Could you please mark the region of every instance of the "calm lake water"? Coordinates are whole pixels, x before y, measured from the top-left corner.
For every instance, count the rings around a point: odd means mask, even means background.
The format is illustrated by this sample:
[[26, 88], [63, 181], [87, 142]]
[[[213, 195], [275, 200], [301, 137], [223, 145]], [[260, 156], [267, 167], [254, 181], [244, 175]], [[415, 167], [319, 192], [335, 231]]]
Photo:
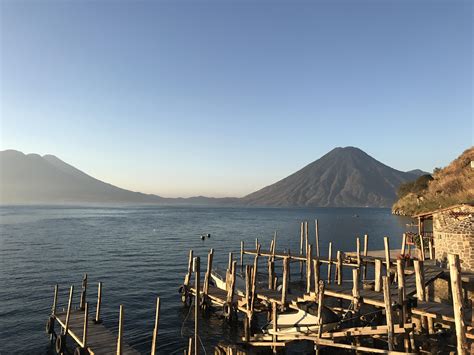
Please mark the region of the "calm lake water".
[[[65, 307], [69, 285], [75, 284], [75, 302], [79, 299], [82, 275], [88, 272], [89, 280], [88, 296], [95, 310], [96, 282], [103, 281], [103, 323], [116, 332], [119, 306], [123, 304], [125, 308], [124, 334], [126, 342], [143, 353], [149, 352], [154, 321], [155, 296], [161, 296], [161, 308], [158, 347], [160, 353], [182, 353], [193, 330], [193, 316], [182, 306], [177, 290], [182, 283], [187, 266], [188, 251], [192, 248], [201, 259], [201, 266], [205, 268], [208, 249], [215, 248], [214, 264], [225, 265], [230, 251], [239, 255], [240, 239], [253, 246], [257, 236], [262, 243], [264, 249], [268, 249], [274, 230], [278, 232], [277, 249], [299, 250], [299, 223], [303, 220], [310, 220], [310, 241], [314, 241], [314, 219], [319, 218], [321, 253], [326, 256], [329, 241], [333, 241], [333, 250], [355, 250], [355, 235], [369, 234], [369, 249], [383, 249], [383, 236], [390, 236], [391, 245], [398, 248], [408, 219], [391, 215], [388, 209], [323, 208], [302, 209], [264, 208], [133, 207], [121, 208], [72, 207], [5, 207], [0, 207], [0, 354], [45, 354], [51, 351], [48, 338], [44, 331], [44, 325], [50, 312], [54, 284], [59, 283], [59, 307]], [[240, 333], [217, 316], [212, 314], [202, 321], [201, 338], [208, 351], [221, 339], [235, 339]], [[212, 238], [202, 241], [198, 236], [209, 232]]]

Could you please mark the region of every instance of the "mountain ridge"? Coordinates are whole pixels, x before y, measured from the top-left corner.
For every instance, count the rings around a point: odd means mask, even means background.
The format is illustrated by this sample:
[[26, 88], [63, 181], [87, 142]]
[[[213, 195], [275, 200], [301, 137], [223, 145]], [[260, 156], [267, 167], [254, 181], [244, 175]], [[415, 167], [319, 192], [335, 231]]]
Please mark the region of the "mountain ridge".
[[389, 207], [395, 201], [395, 191], [401, 183], [418, 178], [416, 172], [402, 172], [392, 168], [376, 160], [357, 147], [337, 147], [318, 159], [286, 177], [272, 184], [241, 198], [228, 197], [218, 198], [199, 196], [184, 198], [166, 198], [156, 195], [127, 190], [99, 180], [52, 155], [25, 154], [15, 150], [7, 150], [0, 152], [0, 196], [0, 203], [5, 204], [69, 204], [73, 203], [138, 204], [179, 204], [202, 205], [290, 206], [325, 207]]

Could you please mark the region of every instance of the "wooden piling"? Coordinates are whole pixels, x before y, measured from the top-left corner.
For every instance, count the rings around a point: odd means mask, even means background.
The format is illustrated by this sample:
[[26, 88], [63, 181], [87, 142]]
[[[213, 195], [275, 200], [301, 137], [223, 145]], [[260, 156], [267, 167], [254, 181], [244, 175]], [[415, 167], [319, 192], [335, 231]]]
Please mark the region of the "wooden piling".
[[188, 343], [187, 355], [192, 355], [193, 353], [193, 339], [194, 338], [190, 337]]
[[361, 250], [360, 239], [358, 236], [356, 239], [356, 245], [357, 263], [359, 269], [361, 266]]
[[382, 287], [381, 288], [382, 280], [382, 261], [379, 259], [375, 259], [375, 278], [374, 291], [376, 292], [380, 292]]
[[406, 245], [406, 233], [403, 233], [402, 236], [402, 241], [400, 253], [401, 255], [405, 255]]
[[85, 273], [82, 282], [82, 288], [80, 300], [80, 307], [79, 305], [80, 310], [84, 310], [86, 300], [87, 282], [87, 273]]
[[84, 321], [83, 328], [82, 347], [83, 349], [87, 349], [87, 344], [88, 326], [88, 311], [89, 309], [88, 304], [90, 303], [86, 302], [84, 308]]
[[425, 295], [424, 278], [424, 274], [423, 261], [419, 260], [414, 260], [415, 279], [416, 285], [416, 294], [419, 302], [420, 301], [425, 301]]
[[310, 243], [308, 246], [307, 252], [306, 269], [306, 292], [309, 294], [311, 291], [311, 279], [312, 259], [312, 247]]
[[190, 283], [192, 271], [193, 255], [193, 250], [190, 250], [189, 253], [188, 261], [188, 265], [187, 274], [185, 275], [184, 284], [185, 287], [188, 287]]
[[[365, 234], [364, 237], [364, 257], [367, 257], [368, 255], [368, 238], [369, 238], [368, 234]], [[368, 264], [366, 260], [364, 263], [363, 281], [364, 280], [365, 280], [367, 276], [367, 272]]]
[[[300, 227], [300, 255], [303, 255], [303, 249], [304, 231], [304, 224], [305, 223], [301, 222]], [[302, 278], [303, 272], [303, 261], [300, 261], [300, 272]]]
[[233, 261], [232, 264], [229, 275], [229, 283], [226, 302], [227, 301], [231, 306], [233, 302], [235, 291], [236, 270], [236, 261]]
[[304, 222], [305, 234], [305, 254], [309, 253], [308, 252], [309, 238], [308, 222], [306, 221]]
[[324, 290], [325, 286], [324, 285], [324, 281], [321, 280], [319, 283], [318, 298], [317, 323], [318, 322], [319, 327], [318, 328], [318, 338], [322, 338], [321, 337], [323, 325], [322, 316], [322, 309], [324, 305]]
[[95, 319], [95, 323], [99, 323], [101, 322], [100, 315], [101, 306], [102, 298], [102, 282], [99, 282], [98, 285], [98, 291], [97, 302]]
[[117, 345], [117, 349], [116, 354], [118, 355], [122, 355], [123, 341], [123, 327], [124, 313], [124, 309], [123, 305], [120, 305], [119, 318], [118, 332]]
[[461, 277], [459, 256], [455, 254], [448, 254], [448, 258], [450, 274], [451, 289], [452, 291], [453, 307], [455, 322], [456, 333], [457, 343], [457, 349], [458, 355], [464, 355], [468, 352], [466, 337], [466, 328], [464, 323], [463, 314], [463, 305], [462, 284]]
[[360, 296], [359, 277], [359, 269], [355, 268], [353, 270], [352, 268], [353, 280], [353, 289], [352, 291], [353, 295], [354, 311], [358, 311], [360, 307]]
[[[276, 302], [272, 302], [272, 311], [273, 329], [273, 344], [276, 344], [278, 340], [277, 335], [278, 328], [277, 319], [277, 307]], [[273, 347], [272, 345], [273, 353], [275, 353], [277, 352], [277, 347], [274, 345]]]
[[342, 255], [340, 251], [338, 249], [337, 254], [337, 269], [336, 267], [337, 273], [337, 284], [340, 285], [342, 284], [343, 276], [343, 270]]
[[54, 295], [52, 309], [52, 315], [54, 316], [56, 313], [57, 306], [58, 290], [58, 284], [56, 284], [54, 288]]
[[383, 283], [384, 299], [386, 315], [386, 319], [388, 330], [388, 350], [393, 352], [394, 348], [394, 325], [393, 320], [391, 300], [390, 287], [390, 281], [388, 275], [383, 278]]
[[421, 233], [419, 234], [420, 242], [420, 258], [423, 262], [425, 259], [425, 252], [424, 241], [423, 234]]
[[314, 277], [314, 285], [315, 295], [317, 295], [319, 290], [319, 281], [321, 280], [320, 275], [320, 263], [319, 258], [317, 258], [313, 260], [313, 265], [314, 271], [313, 269]]
[[403, 260], [397, 260], [397, 279], [399, 298], [400, 311], [399, 320], [399, 324], [400, 326], [404, 326], [407, 315], [406, 293], [405, 284], [405, 280], [404, 267]]
[[315, 219], [315, 240], [316, 256], [319, 260], [320, 256], [319, 241], [319, 228], [318, 219]]
[[284, 307], [286, 305], [287, 299], [288, 288], [289, 276], [289, 257], [284, 257], [283, 262], [283, 271], [282, 290], [282, 294], [281, 301]]
[[199, 355], [199, 345], [198, 347], [199, 341], [199, 319], [200, 297], [200, 257], [194, 257], [193, 267], [195, 276], [195, 291], [196, 289], [195, 298], [195, 312], [194, 316], [195, 320], [194, 339], [194, 345], [195, 355]]
[[327, 271], [328, 274], [327, 279], [327, 283], [329, 284], [331, 283], [332, 275], [331, 271], [332, 263], [332, 242], [329, 242], [328, 260]]
[[158, 297], [157, 296], [156, 303], [155, 322], [152, 339], [151, 355], [155, 355], [156, 353], [156, 347], [157, 339], [159, 324], [160, 303], [160, 298]]
[[428, 242], [429, 250], [430, 260], [434, 260], [435, 258], [434, 253], [433, 242], [432, 238], [429, 238]]
[[[208, 294], [209, 288], [209, 284], [211, 277], [213, 259], [214, 249], [211, 248], [208, 254], [207, 267], [207, 268], [204, 280], [203, 289], [203, 298], [206, 299]], [[229, 258], [231, 263], [232, 257], [232, 253], [229, 253]]]
[[388, 276], [389, 277], [389, 281], [390, 283], [390, 275], [391, 277], [390, 268], [390, 254], [389, 239], [388, 237], [384, 237], [385, 258], [386, 268], [386, 276]]
[[68, 333], [69, 324], [71, 312], [72, 310], [72, 301], [73, 297], [74, 287], [75, 286], [71, 285], [70, 290], [68, 302], [67, 312], [66, 317], [64, 330], [64, 334], [67, 335]]
[[241, 241], [240, 258], [240, 264], [241, 268], [243, 267], [244, 263], [244, 241]]

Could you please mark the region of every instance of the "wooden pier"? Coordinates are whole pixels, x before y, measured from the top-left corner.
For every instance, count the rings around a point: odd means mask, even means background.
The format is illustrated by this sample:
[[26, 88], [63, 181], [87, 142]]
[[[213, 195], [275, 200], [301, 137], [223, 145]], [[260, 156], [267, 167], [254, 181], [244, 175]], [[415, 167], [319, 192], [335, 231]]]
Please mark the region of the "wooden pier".
[[[201, 308], [206, 310], [221, 309], [224, 316], [229, 320], [237, 319], [239, 314], [243, 316], [244, 334], [242, 341], [243, 346], [272, 348], [274, 352], [292, 342], [302, 340], [312, 342], [316, 351], [322, 347], [329, 347], [364, 352], [394, 354], [401, 353], [417, 353], [429, 350], [427, 339], [441, 329], [448, 331], [455, 328], [457, 353], [468, 354], [468, 342], [474, 339], [472, 302], [463, 297], [462, 278], [458, 255], [449, 255], [450, 269], [442, 268], [431, 258], [433, 253], [418, 252], [421, 258], [405, 258], [406, 242], [404, 235], [401, 249], [390, 249], [389, 237], [384, 237], [384, 249], [379, 251], [368, 251], [368, 235], [364, 235], [363, 248], [360, 238], [356, 238], [356, 252], [335, 251], [335, 259], [330, 242], [327, 258], [321, 258], [320, 253], [318, 222], [316, 221], [314, 257], [313, 244], [309, 243], [308, 222], [301, 223], [299, 253], [277, 251], [275, 234], [268, 249], [264, 251], [257, 238], [254, 248], [246, 249], [242, 240], [240, 254], [240, 266], [245, 282], [245, 290], [235, 291], [236, 275], [236, 263], [230, 253], [224, 287], [218, 288], [210, 283], [214, 250], [209, 251], [206, 274], [202, 288], [190, 286], [192, 275], [190, 266], [181, 290], [183, 301], [189, 305], [194, 297], [202, 298]], [[361, 309], [373, 306], [374, 312], [382, 316], [382, 323], [377, 325], [343, 326], [344, 320], [334, 329], [326, 328], [318, 311], [319, 331], [302, 330], [292, 333], [278, 331], [278, 314], [283, 314], [291, 309], [299, 310], [301, 302], [309, 301], [330, 308], [344, 319], [348, 314], [359, 323], [368, 316]], [[429, 298], [425, 289], [437, 279], [446, 276], [451, 280], [450, 289], [454, 304], [439, 303]], [[254, 333], [252, 325], [256, 318], [262, 313], [272, 320], [273, 331], [269, 333]], [[290, 264], [299, 264], [301, 290], [292, 289], [290, 294]], [[257, 275], [267, 274], [268, 283], [257, 283]], [[268, 266], [258, 271], [260, 258], [266, 259]], [[275, 265], [278, 261], [282, 263], [280, 276], [275, 273]], [[366, 271], [373, 267], [374, 279], [368, 280]], [[387, 346], [374, 345], [374, 339], [381, 339]], [[321, 273], [321, 265], [327, 265], [327, 277]], [[246, 255], [252, 261], [248, 264], [244, 263]], [[193, 254], [190, 250], [190, 265]], [[352, 282], [346, 282], [349, 275]]]
[[[102, 290], [102, 283], [98, 283], [97, 296], [94, 318], [89, 315], [89, 302], [86, 301], [87, 287], [87, 273], [83, 280], [80, 301], [78, 308], [74, 309], [73, 304], [74, 286], [70, 287], [67, 311], [57, 312], [58, 296], [58, 285], [55, 286], [52, 310], [46, 324], [46, 331], [50, 336], [51, 341], [55, 340], [55, 349], [58, 354], [63, 354], [68, 353], [68, 338], [72, 340], [75, 344], [74, 355], [93, 354], [98, 354], [136, 355], [141, 354], [123, 341], [124, 306], [120, 304], [119, 313], [118, 334], [115, 335], [103, 325], [101, 316]], [[160, 300], [158, 297], [156, 303], [156, 309], [155, 326], [153, 330], [153, 338], [151, 348], [151, 354], [155, 355], [159, 322]], [[54, 329], [57, 323], [59, 326], [59, 330]]]

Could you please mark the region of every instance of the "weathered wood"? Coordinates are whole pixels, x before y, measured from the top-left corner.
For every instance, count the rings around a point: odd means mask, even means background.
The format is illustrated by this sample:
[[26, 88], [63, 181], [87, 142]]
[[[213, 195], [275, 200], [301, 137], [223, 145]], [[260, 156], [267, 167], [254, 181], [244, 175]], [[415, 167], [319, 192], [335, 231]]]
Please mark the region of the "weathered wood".
[[337, 275], [337, 284], [340, 285], [342, 284], [343, 277], [343, 273], [342, 256], [341, 251], [338, 250], [337, 253], [337, 269], [336, 267]]
[[382, 277], [382, 261], [379, 259], [375, 259], [375, 279], [374, 290], [375, 292], [379, 292], [381, 291]]
[[[305, 223], [301, 222], [300, 227], [300, 255], [303, 255], [303, 250], [304, 232], [304, 224]], [[300, 271], [301, 277], [303, 274], [303, 263], [304, 262], [300, 261]]]
[[383, 278], [383, 284], [384, 298], [386, 315], [386, 319], [388, 330], [388, 349], [393, 352], [394, 349], [394, 325], [393, 321], [392, 308], [390, 288], [390, 281], [388, 275]]
[[189, 252], [188, 265], [187, 273], [186, 273], [184, 281], [184, 286], [188, 287], [189, 286], [192, 272], [193, 254], [193, 250], [190, 250]]
[[[367, 257], [368, 253], [368, 238], [369, 238], [368, 234], [365, 234], [364, 237], [364, 251], [363, 253], [364, 257]], [[366, 280], [367, 274], [367, 269], [368, 265], [367, 261], [364, 261], [364, 265], [363, 280]]]
[[200, 257], [195, 257], [194, 259], [193, 266], [195, 278], [195, 310], [194, 319], [195, 323], [194, 336], [194, 345], [195, 343], [194, 350], [195, 350], [194, 354], [199, 355], [199, 318], [200, 296]]
[[448, 254], [448, 258], [450, 273], [450, 278], [454, 312], [456, 333], [457, 343], [457, 351], [459, 355], [467, 354], [466, 328], [464, 323], [463, 314], [463, 303], [462, 286], [460, 272], [460, 265], [459, 256], [455, 254]]
[[425, 254], [425, 250], [423, 234], [419, 234], [420, 242], [420, 257], [423, 262], [426, 259]]
[[329, 242], [328, 259], [327, 273], [328, 273], [327, 279], [327, 283], [329, 284], [331, 283], [332, 275], [331, 271], [332, 261], [332, 242]]
[[54, 288], [54, 295], [52, 309], [52, 315], [54, 316], [56, 313], [57, 306], [58, 290], [58, 284], [56, 284]]
[[360, 269], [361, 265], [361, 250], [360, 239], [358, 236], [356, 239], [356, 245], [357, 261], [357, 265]]
[[84, 308], [84, 317], [83, 334], [81, 347], [84, 349], [87, 349], [87, 345], [88, 325], [88, 312], [89, 308], [88, 306], [88, 302], [86, 302]]
[[282, 294], [281, 301], [283, 305], [286, 305], [287, 301], [288, 286], [289, 278], [289, 258], [287, 257], [283, 259], [283, 271], [282, 290]]
[[415, 278], [416, 284], [416, 295], [419, 301], [425, 301], [425, 287], [424, 272], [423, 261], [419, 260], [414, 260], [413, 263], [414, 263], [414, 267], [416, 279]]
[[102, 282], [99, 282], [98, 285], [98, 289], [97, 302], [96, 309], [95, 322], [97, 323], [101, 323], [100, 314], [102, 299]]
[[384, 245], [385, 255], [386, 273], [386, 277], [387, 275], [390, 279], [390, 254], [389, 239], [388, 237], [384, 237]]
[[243, 267], [244, 263], [244, 241], [241, 241], [240, 258], [240, 264], [241, 268]]
[[308, 222], [306, 221], [304, 222], [305, 234], [305, 254], [309, 253], [308, 252], [309, 238]]
[[194, 338], [190, 337], [188, 343], [188, 350], [187, 355], [192, 355], [193, 353], [193, 339]]
[[407, 314], [406, 293], [405, 292], [405, 280], [404, 267], [403, 260], [397, 260], [397, 281], [399, 297], [399, 303], [401, 307], [400, 309], [399, 318], [399, 323], [402, 327], [405, 323], [406, 318]]
[[315, 219], [315, 240], [316, 256], [319, 260], [320, 255], [319, 242], [319, 226], [318, 219]]
[[[278, 328], [277, 319], [278, 319], [277, 314], [277, 304], [274, 302], [272, 302], [272, 313], [273, 331], [273, 341], [275, 344], [278, 340], [277, 335]], [[277, 351], [276, 347], [271, 347], [273, 348], [273, 352], [276, 353]]]
[[433, 242], [432, 238], [429, 238], [428, 242], [429, 248], [429, 250], [430, 260], [434, 260], [435, 258], [434, 253]]
[[[380, 335], [387, 334], [388, 330], [388, 325], [381, 325], [379, 326], [370, 326], [362, 327], [346, 328], [339, 331], [323, 333], [321, 337], [324, 338], [328, 338], [332, 339], [337, 338], [341, 338], [359, 336], [367, 336]], [[403, 327], [396, 325], [394, 327], [394, 333], [397, 334], [404, 333], [408, 330], [413, 329], [413, 324], [408, 324]]]
[[87, 286], [87, 282], [88, 276], [87, 278], [87, 273], [85, 273], [82, 282], [82, 289], [81, 293], [79, 309], [84, 310], [86, 299]]
[[352, 291], [353, 295], [354, 311], [358, 311], [360, 307], [360, 295], [359, 276], [359, 269], [352, 269], [353, 279], [353, 289]]
[[[213, 259], [214, 249], [211, 248], [208, 254], [207, 267], [207, 268], [204, 280], [203, 289], [203, 295], [204, 299], [207, 296], [209, 287], [209, 283], [211, 278], [212, 267]], [[229, 257], [231, 261], [232, 259], [232, 253], [229, 253]]]
[[314, 282], [314, 286], [315, 294], [317, 295], [319, 291], [319, 281], [321, 280], [320, 273], [320, 265], [319, 258], [315, 258], [317, 259], [313, 259], [313, 264]]
[[322, 309], [324, 305], [324, 291], [325, 287], [324, 285], [324, 281], [321, 280], [319, 283], [318, 298], [317, 323], [318, 322], [319, 327], [318, 328], [318, 335], [317, 333], [318, 338], [320, 338], [322, 333], [323, 324], [322, 315]]
[[233, 261], [232, 263], [229, 280], [229, 287], [226, 301], [230, 304], [232, 304], [234, 301], [235, 290], [236, 270], [236, 261]]
[[308, 246], [307, 252], [306, 271], [306, 293], [310, 293], [311, 291], [311, 279], [312, 259], [312, 247], [310, 243]]
[[157, 296], [156, 303], [155, 322], [152, 339], [151, 355], [155, 355], [156, 353], [156, 346], [158, 333], [159, 323], [160, 303], [160, 298], [158, 297]]
[[65, 322], [64, 333], [66, 336], [68, 333], [68, 331], [70, 318], [72, 307], [72, 303], [74, 287], [75, 286], [71, 285], [70, 290], [68, 302], [67, 313]]
[[401, 255], [405, 255], [406, 245], [406, 237], [407, 239], [406, 233], [403, 233], [402, 236], [402, 240], [400, 253]]
[[123, 327], [124, 313], [124, 309], [123, 305], [120, 305], [119, 315], [118, 334], [117, 343], [117, 347], [116, 354], [118, 355], [122, 355], [123, 351]]

